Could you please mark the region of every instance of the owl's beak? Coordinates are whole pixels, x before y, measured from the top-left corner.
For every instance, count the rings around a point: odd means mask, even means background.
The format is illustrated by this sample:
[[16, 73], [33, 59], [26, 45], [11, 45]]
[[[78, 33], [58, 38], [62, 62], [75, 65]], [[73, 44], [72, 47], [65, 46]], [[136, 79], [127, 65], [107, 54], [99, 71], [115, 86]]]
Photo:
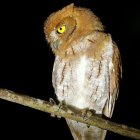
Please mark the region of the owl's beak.
[[51, 47], [55, 49], [58, 49], [60, 44], [60, 42], [58, 38], [57, 40], [56, 40], [51, 43]]

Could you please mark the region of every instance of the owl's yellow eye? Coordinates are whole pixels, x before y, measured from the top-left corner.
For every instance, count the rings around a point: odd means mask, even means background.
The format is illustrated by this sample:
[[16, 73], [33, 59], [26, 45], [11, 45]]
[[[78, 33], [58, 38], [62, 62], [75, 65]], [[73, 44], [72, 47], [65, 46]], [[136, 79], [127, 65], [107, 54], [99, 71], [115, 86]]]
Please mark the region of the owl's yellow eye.
[[62, 26], [57, 28], [57, 33], [61, 34], [65, 32], [66, 28], [66, 26], [64, 25]]

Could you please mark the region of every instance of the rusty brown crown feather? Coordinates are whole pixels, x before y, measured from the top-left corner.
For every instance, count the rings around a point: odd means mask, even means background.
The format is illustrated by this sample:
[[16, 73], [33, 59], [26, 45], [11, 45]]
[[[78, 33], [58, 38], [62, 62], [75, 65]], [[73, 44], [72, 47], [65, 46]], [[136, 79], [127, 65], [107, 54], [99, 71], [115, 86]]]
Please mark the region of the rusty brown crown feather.
[[[70, 44], [77, 40], [82, 36], [85, 36], [89, 34], [94, 31], [102, 31], [104, 30], [103, 26], [98, 17], [94, 15], [94, 13], [90, 11], [91, 10], [85, 8], [75, 7], [73, 3], [69, 5], [63, 8], [63, 9], [53, 13], [48, 17], [44, 24], [44, 32], [49, 43], [51, 43], [50, 36], [51, 32], [54, 30], [56, 30], [56, 28], [63, 20], [67, 18], [67, 22], [69, 22], [70, 29], [74, 29], [72, 33], [69, 34], [69, 36], [63, 35], [59, 36], [60, 39], [64, 41], [63, 42], [61, 45], [61, 51], [58, 52], [58, 50], [52, 49], [54, 53], [56, 53], [63, 54], [69, 45]], [[76, 23], [74, 24], [70, 24], [72, 23]], [[73, 19], [73, 22], [72, 21]]]

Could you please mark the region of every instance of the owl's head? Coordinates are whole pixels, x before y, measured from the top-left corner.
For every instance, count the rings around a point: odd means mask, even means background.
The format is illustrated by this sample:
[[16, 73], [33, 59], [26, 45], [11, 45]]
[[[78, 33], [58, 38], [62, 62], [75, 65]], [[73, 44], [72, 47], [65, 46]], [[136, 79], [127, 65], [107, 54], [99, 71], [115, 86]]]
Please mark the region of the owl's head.
[[44, 30], [46, 37], [47, 41], [49, 42], [54, 53], [65, 53], [65, 51], [71, 44], [79, 39], [88, 35], [94, 31], [102, 31], [103, 29], [102, 23], [100, 21], [90, 10], [84, 8], [76, 7], [75, 8], [74, 4], [71, 4], [67, 6], [63, 8], [63, 9], [51, 14], [47, 19], [44, 24]]

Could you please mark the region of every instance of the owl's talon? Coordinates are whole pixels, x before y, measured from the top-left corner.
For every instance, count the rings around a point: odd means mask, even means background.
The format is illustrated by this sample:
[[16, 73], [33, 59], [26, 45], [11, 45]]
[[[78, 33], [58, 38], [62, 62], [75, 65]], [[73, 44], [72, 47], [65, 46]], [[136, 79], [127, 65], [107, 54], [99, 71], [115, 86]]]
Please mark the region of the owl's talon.
[[63, 108], [63, 102], [60, 102], [58, 105], [58, 111], [61, 111], [59, 110]]
[[50, 98], [49, 101], [52, 105], [56, 105], [56, 103], [53, 98]]
[[[62, 110], [63, 109], [64, 111], [63, 107], [64, 109], [63, 102], [60, 102], [58, 105], [54, 104], [53, 103], [53, 108], [55, 112], [58, 112]], [[60, 118], [60, 117], [59, 116], [59, 118]]]
[[[94, 113], [95, 111], [94, 110], [84, 109], [81, 111], [81, 114], [83, 118], [84, 121], [85, 119], [85, 121], [89, 119]], [[90, 127], [90, 126], [89, 125], [89, 127]]]

